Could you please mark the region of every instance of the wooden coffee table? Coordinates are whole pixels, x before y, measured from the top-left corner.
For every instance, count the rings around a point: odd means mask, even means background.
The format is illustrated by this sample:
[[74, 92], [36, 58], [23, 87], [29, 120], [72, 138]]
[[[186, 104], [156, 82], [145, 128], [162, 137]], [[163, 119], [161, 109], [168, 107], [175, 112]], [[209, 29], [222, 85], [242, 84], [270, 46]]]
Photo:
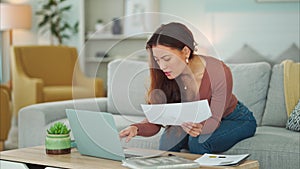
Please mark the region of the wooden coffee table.
[[[76, 168], [81, 169], [88, 168], [86, 169], [96, 168], [100, 168], [107, 169], [105, 168], [122, 169], [127, 168], [123, 166], [121, 162], [117, 161], [110, 160], [81, 155], [75, 148], [71, 150], [71, 154], [63, 155], [49, 155], [45, 153], [45, 146], [38, 146], [36, 147], [24, 148], [0, 152], [0, 159], [3, 160], [17, 162], [26, 163], [29, 167], [33, 165], [36, 169], [38, 166], [43, 167], [48, 166], [62, 168]], [[258, 169], [259, 165], [258, 161], [247, 160], [236, 166], [229, 166], [207, 167], [202, 166], [199, 168], [216, 169]], [[172, 152], [172, 154], [184, 157], [193, 160], [201, 156], [201, 155], [192, 154], [186, 153], [176, 153]]]

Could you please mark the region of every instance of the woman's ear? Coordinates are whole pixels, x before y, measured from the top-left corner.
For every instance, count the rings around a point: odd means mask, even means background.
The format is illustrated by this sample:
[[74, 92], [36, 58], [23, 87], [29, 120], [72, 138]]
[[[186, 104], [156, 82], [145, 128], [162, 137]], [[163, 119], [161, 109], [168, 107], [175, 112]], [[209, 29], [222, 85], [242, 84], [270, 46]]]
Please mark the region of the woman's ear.
[[191, 50], [186, 46], [184, 46], [184, 49], [183, 47], [182, 52], [185, 57], [189, 57], [191, 52]]

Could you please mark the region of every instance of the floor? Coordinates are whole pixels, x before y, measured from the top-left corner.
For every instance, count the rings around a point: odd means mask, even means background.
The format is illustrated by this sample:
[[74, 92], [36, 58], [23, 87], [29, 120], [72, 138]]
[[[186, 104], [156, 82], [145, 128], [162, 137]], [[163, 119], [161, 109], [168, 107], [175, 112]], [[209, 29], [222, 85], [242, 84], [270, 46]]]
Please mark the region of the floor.
[[5, 142], [5, 145], [4, 150], [7, 150], [14, 149], [18, 148], [18, 133], [17, 120], [14, 118], [13, 117], [11, 124], [11, 128], [9, 132], [8, 138]]

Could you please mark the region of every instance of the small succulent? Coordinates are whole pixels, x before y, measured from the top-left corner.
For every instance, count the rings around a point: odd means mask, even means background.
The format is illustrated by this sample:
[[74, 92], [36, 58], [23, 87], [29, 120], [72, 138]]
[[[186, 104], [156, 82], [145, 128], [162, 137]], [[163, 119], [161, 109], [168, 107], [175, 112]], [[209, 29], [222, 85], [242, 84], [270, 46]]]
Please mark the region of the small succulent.
[[51, 126], [49, 130], [47, 130], [47, 133], [50, 134], [69, 134], [71, 130], [67, 128], [67, 126], [61, 122], [57, 122]]

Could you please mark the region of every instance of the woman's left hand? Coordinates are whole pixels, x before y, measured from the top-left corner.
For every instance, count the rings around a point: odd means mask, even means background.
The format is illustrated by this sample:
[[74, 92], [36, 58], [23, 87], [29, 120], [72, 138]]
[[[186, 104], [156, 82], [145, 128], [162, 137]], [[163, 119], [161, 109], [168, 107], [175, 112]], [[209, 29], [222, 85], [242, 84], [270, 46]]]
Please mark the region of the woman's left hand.
[[196, 137], [201, 134], [203, 125], [200, 123], [184, 122], [186, 123], [182, 123], [181, 126], [185, 132], [192, 136], [192, 137]]

